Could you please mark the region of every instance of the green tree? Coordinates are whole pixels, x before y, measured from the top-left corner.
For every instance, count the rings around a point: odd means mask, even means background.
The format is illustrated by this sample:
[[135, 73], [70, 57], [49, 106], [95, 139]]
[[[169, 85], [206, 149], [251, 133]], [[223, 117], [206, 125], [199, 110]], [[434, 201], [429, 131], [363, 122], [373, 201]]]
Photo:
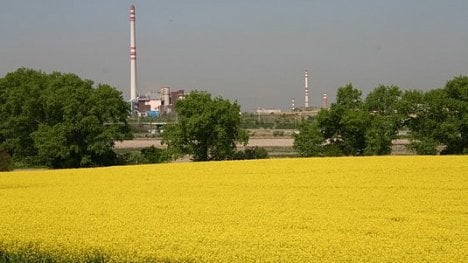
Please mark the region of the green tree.
[[50, 74], [23, 68], [8, 74], [0, 80], [0, 117], [3, 121], [0, 125], [0, 143], [13, 153], [13, 159], [28, 159], [40, 164], [55, 168], [72, 167], [81, 167], [101, 165], [111, 165], [116, 163], [117, 157], [113, 150], [114, 141], [123, 139], [131, 136], [126, 120], [129, 112], [129, 107], [122, 97], [121, 92], [107, 85], [99, 85], [95, 88], [90, 80], [81, 80], [78, 76], [71, 74], [64, 74], [56, 72]]
[[153, 146], [149, 146], [151, 147], [146, 147], [140, 150], [141, 154], [145, 160], [146, 163], [160, 163], [168, 161], [167, 151], [164, 149], [160, 149]]
[[320, 111], [313, 122], [308, 124], [301, 126], [299, 134], [295, 135], [294, 147], [302, 156], [357, 155], [381, 155], [391, 153], [391, 145], [392, 141], [396, 136], [401, 122], [401, 118], [398, 112], [398, 106], [401, 99], [401, 92], [398, 87], [392, 86], [379, 86], [367, 96], [364, 102], [361, 98], [361, 91], [349, 84], [338, 89], [337, 96], [337, 101], [331, 105], [330, 109], [325, 109]]
[[364, 152], [367, 155], [383, 155], [391, 153], [392, 140], [396, 138], [403, 119], [402, 115], [398, 111], [399, 104], [401, 100], [402, 94], [401, 90], [395, 86], [387, 86], [381, 85], [368, 94], [364, 103], [364, 109], [369, 113], [370, 123], [366, 130], [366, 146]]
[[236, 142], [247, 144], [248, 136], [246, 132], [240, 128], [241, 123], [240, 114], [240, 106], [235, 102], [233, 103], [220, 97], [212, 97], [208, 92], [194, 91], [184, 99], [176, 102], [175, 109], [178, 120], [176, 124], [167, 128], [163, 134], [163, 143], [168, 144], [168, 150], [172, 155], [176, 157], [187, 154], [192, 155], [193, 160], [198, 161], [232, 159], [236, 150]]
[[339, 88], [337, 92], [337, 95], [335, 107], [338, 106], [348, 109], [357, 109], [361, 107], [362, 105], [362, 101], [361, 97], [362, 93], [361, 91], [353, 87], [354, 86], [351, 83]]
[[337, 101], [331, 105], [330, 109], [319, 112], [317, 119], [320, 129], [323, 133], [328, 144], [334, 151], [339, 150], [335, 154], [352, 155], [362, 155], [366, 146], [365, 134], [369, 121], [369, 114], [363, 110], [363, 103], [361, 97], [362, 92], [351, 85], [353, 84], [349, 84], [339, 88], [337, 94]]
[[409, 91], [404, 94], [402, 101], [401, 111], [406, 115], [405, 124], [411, 132], [411, 137], [412, 141], [411, 148], [415, 150], [419, 154], [437, 154], [436, 146], [442, 145], [446, 148], [440, 154], [460, 154], [466, 152], [468, 148], [468, 76], [460, 76], [448, 81], [445, 87], [441, 89], [435, 89], [425, 93], [416, 91]]
[[293, 147], [301, 156], [320, 156], [324, 155], [324, 149], [325, 139], [319, 128], [317, 121], [310, 123], [302, 123], [299, 129], [299, 133], [294, 134], [294, 138]]
[[7, 151], [0, 145], [0, 171], [8, 171], [12, 169], [12, 162], [11, 157]]
[[353, 87], [351, 83], [347, 85], [339, 88], [337, 94], [337, 101], [331, 105], [330, 109], [324, 109], [320, 111], [311, 124], [303, 124], [299, 130], [299, 134], [294, 136], [295, 141], [294, 146], [302, 156], [343, 155], [362, 155], [366, 146], [366, 132], [369, 122], [369, 114], [363, 108], [363, 103], [361, 97], [361, 91]]

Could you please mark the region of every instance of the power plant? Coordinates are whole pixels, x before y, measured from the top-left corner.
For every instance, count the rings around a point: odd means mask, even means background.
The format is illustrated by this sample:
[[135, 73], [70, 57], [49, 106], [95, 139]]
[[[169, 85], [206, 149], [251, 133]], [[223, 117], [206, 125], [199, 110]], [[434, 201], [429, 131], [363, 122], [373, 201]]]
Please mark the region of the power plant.
[[[178, 90], [174, 92], [171, 92], [169, 87], [161, 87], [158, 92], [156, 88], [149, 94], [141, 96], [139, 95], [137, 87], [137, 72], [136, 31], [135, 27], [136, 21], [136, 13], [135, 6], [132, 4], [129, 11], [130, 29], [130, 101], [132, 105], [132, 111], [134, 115], [143, 116], [158, 116], [164, 114], [171, 113], [176, 100], [185, 97], [184, 90]], [[292, 99], [290, 109], [292, 114], [298, 113], [306, 115], [315, 115], [320, 108], [309, 105], [309, 88], [308, 71], [307, 68], [304, 72], [304, 107], [296, 107], [294, 99]], [[281, 109], [273, 109], [257, 108], [257, 113], [262, 114], [277, 114], [281, 113]], [[321, 108], [328, 108], [328, 98], [326, 94], [324, 94], [322, 100]], [[159, 98], [154, 94], [159, 93]]]
[[[166, 114], [170, 113], [176, 100], [184, 97], [184, 90], [178, 90], [174, 92], [171, 92], [169, 87], [163, 87], [157, 92], [154, 91], [144, 96], [138, 95], [137, 88], [136, 45], [136, 32], [135, 28], [136, 18], [135, 6], [132, 4], [130, 7], [129, 17], [130, 21], [130, 99], [132, 106], [132, 111], [134, 115], [143, 116], [150, 116], [154, 117], [162, 114]], [[154, 94], [159, 92], [160, 96], [158, 99]]]

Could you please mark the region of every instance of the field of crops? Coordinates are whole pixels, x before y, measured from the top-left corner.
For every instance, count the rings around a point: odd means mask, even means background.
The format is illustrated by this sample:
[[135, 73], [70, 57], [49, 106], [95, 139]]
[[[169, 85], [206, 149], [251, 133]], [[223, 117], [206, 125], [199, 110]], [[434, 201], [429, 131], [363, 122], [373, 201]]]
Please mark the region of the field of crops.
[[468, 262], [468, 157], [458, 156], [413, 157], [325, 158], [166, 164], [86, 169], [27, 171], [0, 173], [0, 256], [37, 258], [45, 255], [56, 260], [81, 261], [97, 258], [112, 261], [130, 261], [273, 262], [347, 261]]

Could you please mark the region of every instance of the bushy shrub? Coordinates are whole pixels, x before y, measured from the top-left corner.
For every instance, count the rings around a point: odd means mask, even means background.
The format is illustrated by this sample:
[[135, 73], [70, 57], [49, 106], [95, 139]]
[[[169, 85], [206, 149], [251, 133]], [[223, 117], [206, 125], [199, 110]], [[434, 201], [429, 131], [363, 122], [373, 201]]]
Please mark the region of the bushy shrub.
[[118, 165], [133, 165], [153, 163], [161, 163], [166, 162], [170, 160], [170, 156], [166, 149], [160, 149], [152, 146], [141, 149], [140, 152], [136, 150], [119, 154], [118, 157]]
[[167, 153], [167, 150], [163, 149], [160, 149], [153, 146], [152, 146], [141, 149], [141, 151], [140, 151], [142, 156], [145, 160], [146, 163], [160, 163], [165, 162], [169, 160], [169, 157]]
[[140, 151], [133, 151], [129, 152], [126, 152], [122, 154], [119, 154], [118, 158], [119, 160], [119, 164], [122, 165], [132, 165], [141, 164], [145, 163], [145, 159], [142, 155]]
[[237, 151], [234, 155], [234, 160], [238, 160], [257, 159], [264, 159], [268, 158], [268, 153], [266, 149], [262, 147], [258, 147], [257, 146], [253, 147], [249, 147], [243, 150]]
[[422, 155], [436, 155], [438, 152], [436, 146], [437, 148], [437, 143], [435, 140], [426, 138], [425, 140], [419, 141], [413, 141], [408, 147], [409, 149], [414, 150], [417, 154]]

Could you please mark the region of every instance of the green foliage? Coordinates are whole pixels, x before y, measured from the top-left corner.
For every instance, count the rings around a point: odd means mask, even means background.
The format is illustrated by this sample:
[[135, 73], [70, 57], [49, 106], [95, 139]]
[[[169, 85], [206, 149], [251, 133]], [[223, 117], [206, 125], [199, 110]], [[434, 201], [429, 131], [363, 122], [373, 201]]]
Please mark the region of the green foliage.
[[398, 131], [402, 128], [409, 130], [411, 142], [409, 148], [420, 154], [438, 154], [438, 148], [443, 149], [440, 154], [462, 154], [468, 152], [468, 76], [460, 76], [448, 81], [444, 88], [431, 90], [427, 92], [416, 91], [412, 90], [403, 92], [396, 86], [378, 86], [362, 101], [360, 91], [353, 88], [351, 84], [338, 89], [337, 102], [331, 105], [330, 109], [320, 111], [312, 124], [308, 124], [301, 126], [299, 134], [295, 136], [294, 148], [303, 156], [344, 155], [382, 155], [391, 153], [392, 140], [397, 138]]
[[198, 161], [232, 159], [236, 149], [236, 142], [247, 144], [248, 136], [246, 131], [240, 128], [240, 106], [235, 102], [233, 103], [220, 97], [212, 98], [210, 94], [206, 92], [194, 91], [184, 99], [176, 102], [175, 109], [179, 121], [174, 125], [167, 128], [163, 134], [163, 143], [167, 144], [170, 155], [176, 157], [187, 154], [192, 155], [193, 160]]
[[396, 138], [398, 130], [397, 123], [391, 117], [387, 118], [382, 116], [371, 116], [370, 126], [365, 130], [365, 137], [366, 145], [364, 149], [364, 155], [386, 155], [391, 153], [392, 140]]
[[468, 147], [468, 77], [464, 76], [460, 76], [448, 81], [445, 88], [432, 90], [426, 93], [414, 91], [409, 91], [404, 94], [401, 110], [406, 116], [405, 125], [410, 129], [411, 133], [412, 143], [411, 148], [422, 154], [432, 154], [437, 153], [437, 146], [442, 145], [446, 147], [440, 154], [463, 154]]
[[149, 146], [151, 147], [146, 147], [138, 151], [139, 150], [130, 151], [118, 154], [118, 160], [117, 165], [135, 165], [142, 164], [157, 163], [161, 163], [166, 162], [170, 160], [170, 156], [166, 149], [160, 149], [153, 146]]
[[0, 171], [10, 171], [12, 168], [12, 161], [11, 157], [7, 151], [0, 145]]
[[320, 156], [324, 155], [324, 146], [326, 141], [320, 129], [318, 122], [314, 121], [313, 123], [303, 123], [300, 128], [298, 134], [294, 134], [294, 138], [293, 147], [296, 151], [298, 151], [301, 156]]
[[267, 159], [268, 157], [268, 153], [266, 149], [262, 147], [258, 147], [256, 146], [254, 147], [248, 147], [243, 150], [238, 151], [233, 155], [233, 159], [236, 160], [240, 160], [259, 159]]
[[120, 153], [118, 156], [118, 164], [121, 165], [135, 165], [147, 163], [146, 159], [144, 157], [141, 152], [142, 151], [128, 151], [130, 152]]
[[141, 154], [145, 160], [145, 163], [158, 163], [167, 162], [170, 158], [170, 157], [165, 149], [160, 149], [153, 146], [152, 146], [141, 149]]
[[391, 153], [392, 140], [396, 138], [398, 131], [401, 127], [403, 116], [398, 112], [398, 108], [401, 102], [402, 96], [401, 90], [395, 86], [387, 86], [381, 85], [368, 94], [364, 103], [364, 110], [369, 113], [369, 125], [366, 130], [365, 134], [366, 146], [364, 150], [364, 155], [385, 155]]
[[337, 102], [332, 104], [330, 109], [325, 109], [320, 111], [312, 123], [305, 124], [300, 127], [299, 133], [294, 136], [294, 148], [298, 151], [301, 156], [330, 156], [353, 155], [378, 155], [389, 154], [391, 151], [391, 141], [396, 137], [401, 117], [397, 113], [397, 106], [401, 98], [401, 91], [396, 87], [380, 86], [370, 93], [364, 102], [361, 100], [361, 91], [357, 90], [350, 84], [338, 89]]
[[425, 138], [424, 140], [420, 141], [413, 141], [409, 146], [410, 149], [414, 150], [417, 154], [424, 155], [436, 155], [438, 152], [436, 147], [438, 146], [438, 142], [430, 138]]
[[339, 88], [337, 92], [337, 97], [335, 106], [339, 105], [344, 108], [349, 109], [355, 109], [360, 108], [362, 104], [362, 100], [361, 98], [362, 92], [359, 90], [353, 87], [351, 83], [350, 83], [345, 86]]
[[126, 120], [129, 110], [128, 104], [124, 101], [120, 92], [107, 85], [100, 85], [93, 87], [92, 81], [80, 79], [77, 75], [54, 72], [50, 74], [28, 69], [20, 69], [0, 79], [0, 119], [5, 120], [0, 123], [0, 141], [13, 155], [14, 159], [25, 160], [29, 159], [33, 162], [55, 168], [111, 165], [116, 163], [117, 158], [113, 150], [114, 141], [123, 139], [131, 136]]

